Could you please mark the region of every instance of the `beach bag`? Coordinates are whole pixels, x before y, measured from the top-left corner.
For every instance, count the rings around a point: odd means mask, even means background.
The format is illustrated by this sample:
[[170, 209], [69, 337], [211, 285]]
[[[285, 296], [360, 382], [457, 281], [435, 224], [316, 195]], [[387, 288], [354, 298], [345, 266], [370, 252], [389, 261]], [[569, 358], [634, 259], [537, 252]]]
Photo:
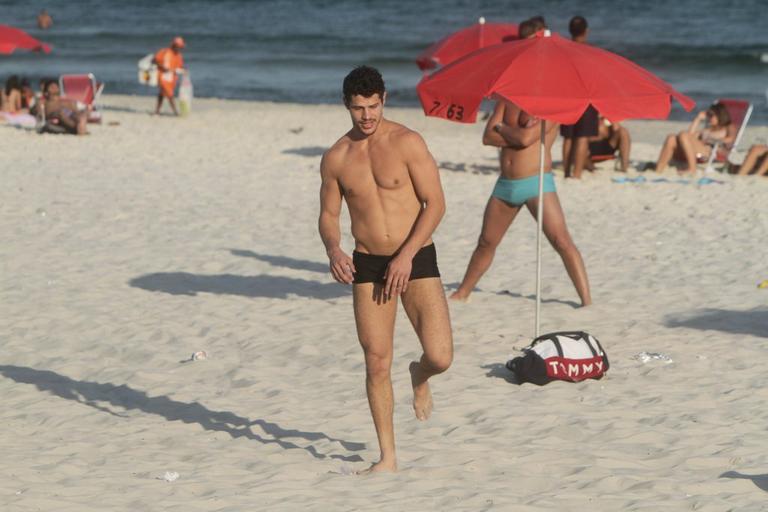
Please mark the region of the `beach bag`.
[[185, 72], [182, 76], [178, 94], [180, 110], [181, 115], [188, 115], [192, 109], [192, 101], [194, 96], [194, 92], [193, 86], [189, 72]]
[[525, 355], [512, 359], [506, 363], [506, 367], [513, 372], [520, 383], [529, 382], [540, 385], [556, 380], [578, 382], [587, 379], [600, 379], [609, 369], [608, 357], [597, 339], [584, 331], [565, 331], [545, 334], [537, 338], [527, 347], [523, 349]]
[[138, 62], [138, 83], [145, 85], [155, 87], [158, 85], [158, 70], [157, 66], [154, 62], [154, 53], [150, 53], [140, 60]]

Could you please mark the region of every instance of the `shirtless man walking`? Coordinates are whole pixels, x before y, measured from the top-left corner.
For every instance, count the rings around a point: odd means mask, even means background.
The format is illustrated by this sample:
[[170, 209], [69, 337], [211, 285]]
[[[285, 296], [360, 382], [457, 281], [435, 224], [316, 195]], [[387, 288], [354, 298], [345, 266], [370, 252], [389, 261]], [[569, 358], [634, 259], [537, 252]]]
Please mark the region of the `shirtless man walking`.
[[[343, 85], [344, 103], [351, 116], [352, 128], [324, 154], [321, 164], [321, 178], [319, 230], [330, 261], [330, 271], [337, 282], [353, 285], [353, 302], [358, 338], [364, 352], [366, 371], [366, 390], [381, 452], [380, 460], [369, 468], [370, 472], [397, 470], [393, 422], [393, 393], [390, 373], [393, 356], [393, 338], [397, 304], [400, 299], [422, 345], [423, 355], [409, 366], [414, 394], [413, 407], [418, 420], [427, 420], [433, 407], [428, 379], [446, 370], [452, 362], [453, 348], [448, 309], [437, 265], [435, 248], [431, 237], [445, 211], [445, 202], [436, 164], [419, 134], [384, 118], [383, 111], [386, 95], [381, 74], [371, 67], [361, 66], [348, 73]], [[347, 202], [355, 248], [352, 258], [341, 249], [340, 218], [343, 197]]]
[[[541, 120], [531, 116], [510, 102], [499, 101], [488, 121], [483, 136], [483, 144], [501, 147], [500, 158], [501, 173], [486, 207], [481, 233], [462, 282], [457, 290], [451, 295], [451, 299], [466, 300], [482, 276], [490, 267], [497, 248], [507, 230], [524, 205], [535, 218], [538, 204], [538, 176], [541, 129]], [[591, 304], [591, 296], [586, 272], [582, 258], [567, 229], [565, 218], [558, 199], [551, 170], [551, 147], [557, 135], [557, 123], [548, 122], [546, 126], [543, 221], [543, 231], [550, 243], [560, 256], [584, 306]]]

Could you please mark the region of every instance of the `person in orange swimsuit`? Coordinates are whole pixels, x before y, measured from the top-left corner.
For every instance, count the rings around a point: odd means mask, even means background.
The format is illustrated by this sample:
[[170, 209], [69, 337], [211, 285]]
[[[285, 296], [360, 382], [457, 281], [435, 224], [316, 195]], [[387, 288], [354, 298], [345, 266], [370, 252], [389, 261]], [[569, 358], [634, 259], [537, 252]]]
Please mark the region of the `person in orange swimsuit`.
[[155, 114], [159, 114], [162, 106], [163, 98], [167, 98], [172, 110], [175, 115], [179, 115], [174, 100], [174, 93], [178, 79], [178, 74], [183, 72], [184, 64], [182, 53], [185, 43], [182, 37], [175, 37], [172, 42], [170, 47], [161, 49], [156, 53], [154, 61], [158, 68], [158, 84], [159, 90]]

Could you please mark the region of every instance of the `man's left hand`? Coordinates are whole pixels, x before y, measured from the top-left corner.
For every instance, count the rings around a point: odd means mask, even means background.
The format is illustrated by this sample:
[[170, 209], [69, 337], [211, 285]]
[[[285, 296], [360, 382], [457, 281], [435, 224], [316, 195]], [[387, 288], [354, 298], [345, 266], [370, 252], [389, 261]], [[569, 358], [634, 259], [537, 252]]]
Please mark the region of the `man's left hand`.
[[385, 286], [384, 291], [387, 296], [391, 297], [396, 294], [400, 294], [406, 292], [412, 268], [412, 259], [401, 254], [390, 261], [385, 274]]

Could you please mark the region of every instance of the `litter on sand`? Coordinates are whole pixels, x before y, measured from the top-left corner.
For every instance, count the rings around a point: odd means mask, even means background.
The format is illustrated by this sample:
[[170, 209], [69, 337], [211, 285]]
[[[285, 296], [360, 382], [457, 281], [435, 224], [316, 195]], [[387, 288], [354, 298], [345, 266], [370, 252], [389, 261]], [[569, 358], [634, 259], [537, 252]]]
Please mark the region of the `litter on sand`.
[[674, 362], [669, 356], [662, 353], [651, 352], [647, 352], [643, 351], [633, 356], [632, 359], [634, 359], [644, 363], [655, 360], [662, 361], [668, 364]]
[[189, 358], [179, 361], [181, 364], [186, 363], [208, 359], [208, 355], [206, 351], [195, 351]]
[[180, 476], [178, 472], [166, 471], [164, 475], [162, 477], [158, 477], [158, 479], [167, 481], [168, 482], [172, 482], [176, 481], [179, 477]]

